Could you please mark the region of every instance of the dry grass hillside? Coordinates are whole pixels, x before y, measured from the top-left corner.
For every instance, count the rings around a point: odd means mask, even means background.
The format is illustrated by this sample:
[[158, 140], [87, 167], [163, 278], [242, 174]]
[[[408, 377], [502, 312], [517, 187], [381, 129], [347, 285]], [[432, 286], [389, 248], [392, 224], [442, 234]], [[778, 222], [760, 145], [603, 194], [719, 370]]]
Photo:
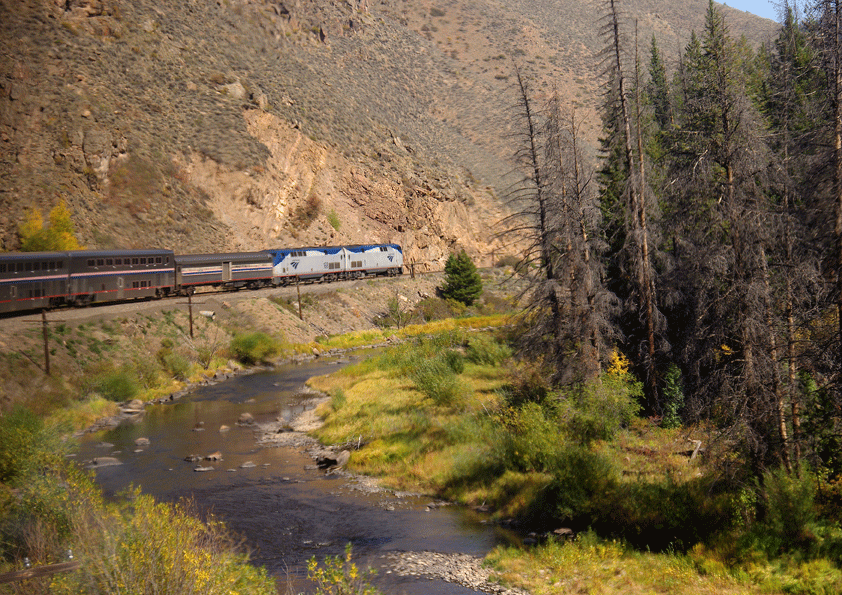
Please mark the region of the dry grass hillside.
[[[588, 136], [596, 139], [595, 101], [598, 97], [599, 2], [458, 0], [444, 4], [423, 0], [281, 0], [187, 0], [169, 3], [147, 0], [0, 0], [0, 247], [10, 251], [18, 247], [17, 228], [30, 207], [46, 211], [63, 198], [70, 204], [82, 244], [94, 248], [168, 247], [183, 252], [262, 249], [269, 246], [392, 241], [402, 243], [409, 259], [439, 269], [450, 251], [465, 247], [484, 265], [506, 248], [494, 238], [503, 211], [502, 199], [512, 180], [509, 108], [513, 103], [510, 78], [513, 61], [523, 66], [542, 92], [558, 86], [589, 120]], [[624, 7], [630, 20], [637, 17], [642, 40], [656, 33], [666, 54], [677, 55], [692, 28], [701, 29], [706, 0], [667, 4], [650, 0], [629, 0]], [[755, 44], [770, 37], [774, 24], [727, 8], [732, 34], [745, 33]]]

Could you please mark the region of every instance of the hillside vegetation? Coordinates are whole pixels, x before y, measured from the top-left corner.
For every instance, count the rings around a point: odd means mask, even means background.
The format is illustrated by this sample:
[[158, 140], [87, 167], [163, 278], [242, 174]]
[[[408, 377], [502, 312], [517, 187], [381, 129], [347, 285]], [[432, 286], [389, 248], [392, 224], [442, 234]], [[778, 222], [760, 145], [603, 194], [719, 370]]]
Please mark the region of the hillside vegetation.
[[[7, 251], [20, 247], [16, 231], [31, 206], [47, 213], [63, 198], [77, 223], [81, 244], [90, 248], [164, 247], [186, 252], [262, 249], [270, 246], [397, 241], [414, 261], [439, 271], [450, 252], [464, 248], [483, 265], [490, 264], [490, 252], [506, 249], [495, 237], [494, 227], [503, 215], [501, 202], [511, 184], [511, 63], [518, 62], [541, 80], [544, 91], [555, 85], [580, 104], [588, 117], [592, 148], [597, 138], [598, 5], [577, 3], [422, 3], [235, 0], [220, 3], [184, 2], [165, 5], [149, 0], [76, 0], [65, 2], [4, 0], [0, 5], [0, 139], [0, 240]], [[628, 12], [640, 16], [642, 40], [653, 30], [664, 36], [666, 45], [683, 44], [691, 28], [703, 25], [704, 1], [695, 0], [678, 7], [657, 8], [629, 1]], [[741, 14], [738, 26], [756, 43], [771, 34], [771, 23]]]

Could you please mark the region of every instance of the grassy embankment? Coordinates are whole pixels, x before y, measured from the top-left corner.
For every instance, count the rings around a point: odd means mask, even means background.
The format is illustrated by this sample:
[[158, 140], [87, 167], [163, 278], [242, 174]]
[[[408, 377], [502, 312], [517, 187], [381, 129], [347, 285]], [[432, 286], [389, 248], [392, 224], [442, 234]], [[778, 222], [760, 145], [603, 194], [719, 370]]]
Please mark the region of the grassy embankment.
[[[325, 443], [363, 442], [364, 446], [352, 454], [350, 469], [382, 478], [388, 486], [443, 496], [467, 504], [492, 506], [498, 519], [514, 518], [525, 528], [544, 533], [565, 526], [578, 534], [572, 542], [550, 539], [534, 547], [497, 548], [488, 558], [501, 582], [522, 586], [534, 593], [835, 593], [842, 590], [842, 572], [839, 567], [842, 535], [832, 514], [816, 496], [816, 477], [805, 471], [801, 480], [770, 472], [761, 484], [738, 486], [723, 480], [722, 469], [740, 467], [726, 445], [711, 443], [705, 427], [664, 429], [636, 416], [640, 386], [621, 355], [595, 384], [562, 393], [551, 389], [526, 367], [513, 363], [504, 342], [488, 333], [466, 333], [453, 326], [450, 331], [424, 335], [357, 365], [311, 382], [332, 396], [321, 412], [326, 422], [317, 435]], [[689, 460], [694, 438], [704, 441], [704, 456]]]
[[116, 414], [120, 402], [135, 398], [148, 401], [210, 377], [217, 369], [229, 369], [263, 362], [305, 348], [286, 345], [277, 337], [265, 332], [234, 332], [234, 327], [199, 318], [191, 340], [183, 312], [165, 311], [156, 316], [141, 316], [72, 326], [63, 323], [50, 329], [53, 364], [50, 378], [36, 368], [39, 329], [29, 330], [15, 340], [19, 350], [4, 354], [2, 373], [8, 382], [24, 389], [17, 405], [0, 416], [0, 574], [23, 569], [25, 558], [34, 568], [65, 561], [69, 550], [80, 564], [80, 570], [0, 585], [0, 593], [244, 593], [276, 593], [276, 583], [261, 569], [253, 567], [239, 540], [230, 535], [222, 524], [211, 518], [202, 522], [189, 503], [175, 505], [158, 503], [136, 491], [118, 503], [104, 501], [95, 480], [67, 457], [72, 450], [71, 434], [101, 417]]

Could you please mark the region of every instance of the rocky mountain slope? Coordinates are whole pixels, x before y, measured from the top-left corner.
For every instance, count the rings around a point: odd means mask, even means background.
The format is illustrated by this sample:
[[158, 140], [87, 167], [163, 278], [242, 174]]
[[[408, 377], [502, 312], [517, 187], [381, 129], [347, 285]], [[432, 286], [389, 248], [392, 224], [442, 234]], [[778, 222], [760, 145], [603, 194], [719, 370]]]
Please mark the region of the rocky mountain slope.
[[[32, 206], [46, 212], [61, 199], [68, 201], [83, 244], [92, 248], [167, 247], [183, 252], [263, 249], [272, 246], [378, 242], [401, 242], [408, 260], [436, 270], [451, 251], [466, 247], [482, 265], [509, 249], [494, 236], [505, 213], [502, 198], [512, 182], [511, 72], [514, 61], [536, 80], [540, 94], [556, 85], [588, 121], [587, 135], [594, 142], [599, 127], [595, 111], [600, 74], [599, 3], [568, 0], [458, 0], [445, 4], [424, 0], [186, 0], [171, 3], [149, 0], [0, 0], [0, 242], [7, 251], [17, 248], [16, 228]], [[641, 40], [657, 33], [665, 54], [676, 56], [692, 29], [700, 30], [707, 1], [695, 0], [668, 6], [654, 0], [628, 0], [624, 7], [630, 22], [637, 17]], [[775, 24], [726, 8], [732, 34], [745, 33], [755, 44], [771, 38]]]

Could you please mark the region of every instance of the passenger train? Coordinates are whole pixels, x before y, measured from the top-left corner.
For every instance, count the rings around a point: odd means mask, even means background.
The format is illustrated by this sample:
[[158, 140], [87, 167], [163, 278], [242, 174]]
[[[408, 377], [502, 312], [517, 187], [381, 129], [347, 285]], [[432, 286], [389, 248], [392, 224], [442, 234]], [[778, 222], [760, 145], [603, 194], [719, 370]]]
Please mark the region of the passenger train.
[[298, 282], [326, 282], [370, 276], [394, 276], [402, 274], [403, 256], [401, 245], [393, 244], [373, 244], [344, 246], [273, 249], [256, 252], [175, 255], [172, 250], [120, 250], [112, 251], [88, 250], [57, 252], [0, 253], [0, 314], [38, 309], [54, 308], [64, 305], [83, 306], [91, 303], [189, 294], [201, 287], [215, 287], [229, 289], [269, 287]]

